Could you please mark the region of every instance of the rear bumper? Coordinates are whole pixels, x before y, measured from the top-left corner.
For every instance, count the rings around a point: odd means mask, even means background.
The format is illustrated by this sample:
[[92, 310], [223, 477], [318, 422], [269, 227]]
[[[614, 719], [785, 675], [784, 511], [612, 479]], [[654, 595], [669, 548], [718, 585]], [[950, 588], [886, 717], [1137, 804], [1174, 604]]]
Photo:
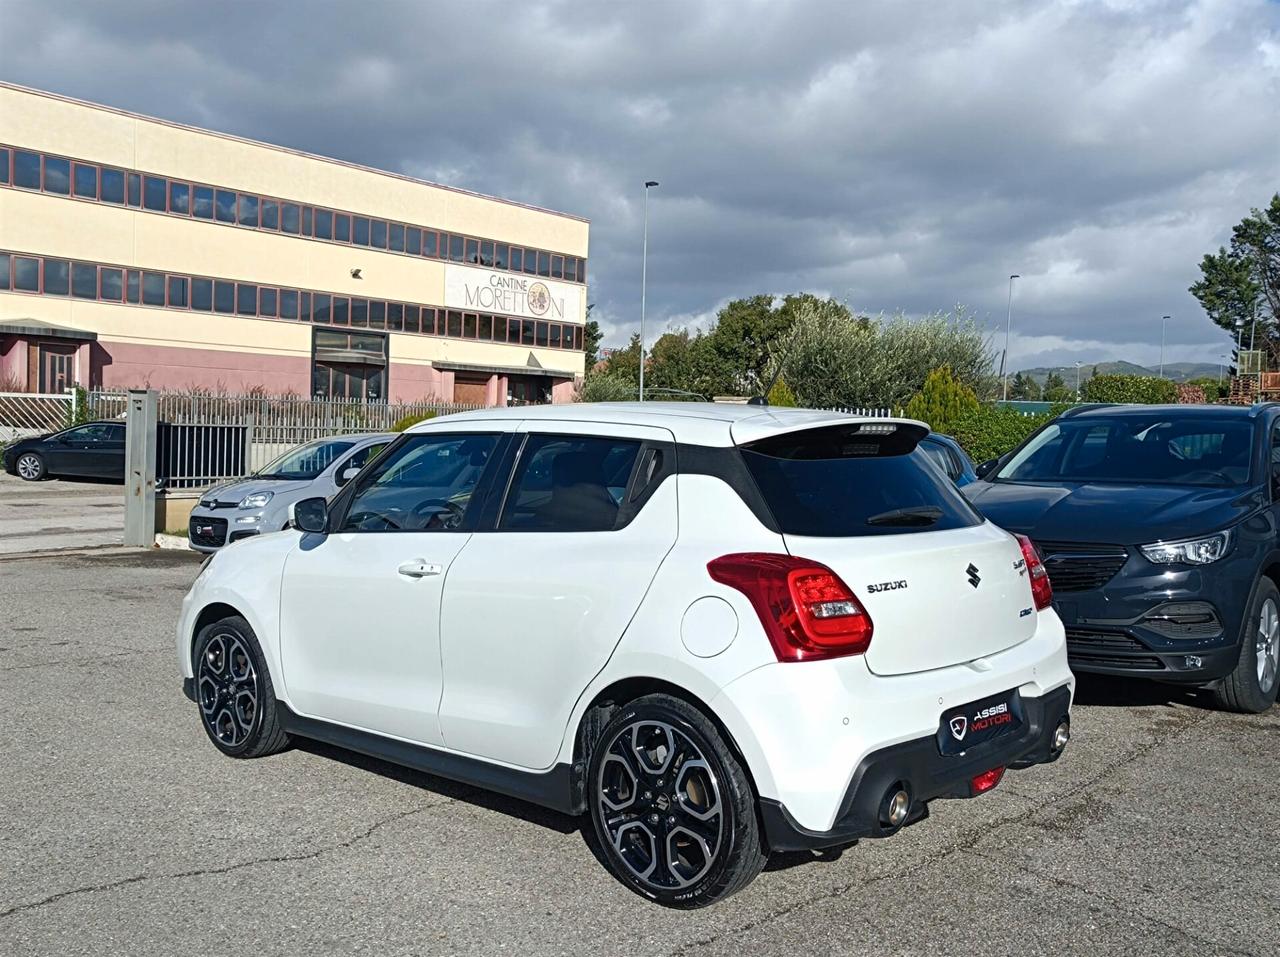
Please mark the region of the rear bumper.
[[881, 824], [880, 811], [887, 795], [902, 786], [912, 798], [907, 824], [921, 819], [927, 814], [927, 802], [937, 798], [973, 797], [970, 783], [974, 776], [997, 767], [1019, 768], [1056, 760], [1062, 751], [1054, 752], [1053, 736], [1060, 723], [1069, 719], [1071, 690], [1063, 686], [1039, 698], [1023, 698], [1025, 722], [1019, 733], [994, 740], [958, 756], [941, 755], [935, 735], [907, 741], [872, 752], [858, 764], [837, 813], [834, 825], [827, 831], [808, 830], [799, 825], [782, 802], [762, 797], [760, 805], [767, 844], [773, 851], [796, 851], [848, 844], [860, 838], [888, 836], [898, 829]]

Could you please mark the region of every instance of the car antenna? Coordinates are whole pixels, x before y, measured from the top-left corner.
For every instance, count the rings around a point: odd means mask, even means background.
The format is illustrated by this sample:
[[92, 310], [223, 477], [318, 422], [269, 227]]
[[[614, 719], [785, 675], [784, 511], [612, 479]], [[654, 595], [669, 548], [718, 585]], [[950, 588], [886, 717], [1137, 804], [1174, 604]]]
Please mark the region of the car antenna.
[[746, 404], [754, 406], [769, 406], [768, 396], [772, 391], [777, 382], [781, 376], [785, 363], [785, 351], [778, 362], [768, 385], [764, 390], [762, 394], [758, 394], [749, 398]]

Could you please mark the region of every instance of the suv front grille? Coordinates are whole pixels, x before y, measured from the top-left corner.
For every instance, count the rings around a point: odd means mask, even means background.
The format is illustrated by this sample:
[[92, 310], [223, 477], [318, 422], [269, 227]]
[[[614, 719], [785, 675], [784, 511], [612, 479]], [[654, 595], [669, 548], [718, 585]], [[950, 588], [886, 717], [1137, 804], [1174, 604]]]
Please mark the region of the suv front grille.
[[1118, 632], [1100, 632], [1068, 627], [1066, 633], [1069, 664], [1102, 666], [1137, 671], [1154, 671], [1163, 670], [1164, 664], [1133, 636]]
[[192, 543], [199, 546], [208, 547], [221, 547], [226, 539], [228, 524], [227, 520], [223, 518], [203, 517], [191, 517], [189, 524], [189, 536]]
[[1109, 582], [1127, 561], [1128, 553], [1124, 547], [1117, 545], [1088, 543], [1042, 541], [1036, 540], [1035, 544], [1045, 565], [1055, 592], [1085, 591], [1101, 587]]

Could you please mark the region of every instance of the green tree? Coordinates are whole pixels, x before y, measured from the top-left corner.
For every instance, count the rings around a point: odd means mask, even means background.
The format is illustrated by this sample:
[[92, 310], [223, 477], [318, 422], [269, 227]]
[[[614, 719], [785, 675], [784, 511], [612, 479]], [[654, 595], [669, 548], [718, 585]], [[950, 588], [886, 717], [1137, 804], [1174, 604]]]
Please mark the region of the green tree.
[[1198, 300], [1211, 321], [1234, 336], [1237, 320], [1247, 324], [1252, 335], [1252, 323], [1256, 320], [1257, 341], [1273, 361], [1280, 359], [1280, 203], [1280, 193], [1276, 193], [1265, 210], [1255, 209], [1233, 228], [1230, 246], [1204, 256], [1200, 264], [1201, 277], [1189, 290]]
[[949, 433], [957, 422], [971, 415], [979, 409], [980, 404], [973, 390], [954, 376], [947, 365], [930, 372], [925, 379], [921, 391], [911, 398], [905, 409], [906, 416], [926, 423], [935, 431]]
[[585, 367], [588, 373], [592, 371], [599, 360], [598, 349], [603, 336], [597, 320], [589, 319], [584, 326], [583, 337], [583, 346], [585, 357]]
[[1017, 372], [1011, 382], [1009, 394], [1010, 399], [1035, 401], [1040, 399], [1041, 395], [1040, 386], [1032, 376]]
[[770, 406], [779, 407], [793, 407], [797, 406], [796, 397], [783, 378], [779, 377], [767, 394], [767, 401]]
[[1074, 390], [1069, 388], [1061, 375], [1054, 371], [1047, 376], [1043, 390], [1043, 400], [1051, 402], [1069, 402], [1075, 398]]
[[996, 383], [988, 334], [961, 309], [910, 320], [901, 314], [885, 319], [856, 318], [846, 310], [843, 316], [833, 316], [806, 304], [797, 308], [795, 326], [778, 348], [787, 381], [801, 405], [814, 408], [870, 406], [900, 408], [922, 389], [929, 372], [945, 366], [980, 398], [993, 397]]

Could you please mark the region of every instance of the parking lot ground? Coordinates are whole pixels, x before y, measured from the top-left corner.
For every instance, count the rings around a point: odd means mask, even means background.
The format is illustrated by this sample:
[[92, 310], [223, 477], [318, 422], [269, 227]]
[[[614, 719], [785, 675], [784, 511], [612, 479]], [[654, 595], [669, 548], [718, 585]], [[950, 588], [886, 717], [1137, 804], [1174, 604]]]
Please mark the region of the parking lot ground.
[[326, 747], [306, 746], [259, 761], [231, 762], [212, 749], [179, 686], [171, 634], [178, 602], [198, 568], [194, 555], [174, 551], [102, 556], [66, 555], [0, 563], [0, 946], [2, 954], [477, 954], [815, 955], [830, 954], [1280, 954], [1280, 710], [1258, 718], [1214, 713], [1200, 696], [1137, 683], [1087, 681], [1077, 701], [1073, 745], [1058, 764], [1011, 774], [996, 790], [973, 801], [936, 802], [932, 816], [889, 840], [864, 842], [837, 855], [782, 855], [745, 892], [712, 909], [676, 913], [642, 903], [600, 869], [575, 820]]
[[25, 553], [35, 551], [120, 545], [123, 539], [124, 515], [124, 486], [120, 483], [104, 483], [90, 480], [52, 479], [39, 482], [28, 482], [0, 471], [0, 555]]

